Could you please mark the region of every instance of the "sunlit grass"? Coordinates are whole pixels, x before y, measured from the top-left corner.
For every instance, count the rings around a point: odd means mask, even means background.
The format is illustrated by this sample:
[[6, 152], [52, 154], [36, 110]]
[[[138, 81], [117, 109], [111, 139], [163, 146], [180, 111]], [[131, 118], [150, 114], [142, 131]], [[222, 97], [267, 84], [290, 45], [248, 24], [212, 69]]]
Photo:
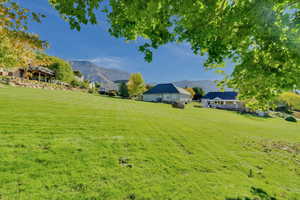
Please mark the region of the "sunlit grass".
[[262, 188], [279, 199], [300, 199], [300, 125], [277, 119], [268, 119], [246, 116], [231, 112], [200, 108], [189, 105], [186, 110], [175, 109], [168, 105], [132, 101], [74, 92], [52, 91], [34, 89], [12, 88], [0, 88], [0, 199], [92, 199], [122, 200], [127, 199], [147, 200], [145, 199], [223, 200], [227, 197], [249, 196], [250, 186]]

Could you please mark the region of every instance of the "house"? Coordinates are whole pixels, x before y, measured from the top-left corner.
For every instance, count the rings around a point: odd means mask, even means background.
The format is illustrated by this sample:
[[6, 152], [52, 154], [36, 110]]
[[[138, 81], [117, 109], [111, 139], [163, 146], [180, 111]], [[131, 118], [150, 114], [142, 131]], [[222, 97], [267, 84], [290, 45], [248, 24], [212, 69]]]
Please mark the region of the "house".
[[101, 94], [107, 94], [111, 92], [113, 92], [117, 93], [119, 89], [117, 85], [113, 82], [101, 82], [100, 85], [100, 87], [98, 92]]
[[124, 83], [127, 84], [129, 80], [117, 80], [113, 82], [119, 86]]
[[203, 105], [203, 107], [212, 108], [224, 109], [229, 110], [244, 110], [244, 104], [240, 101], [237, 99], [238, 93], [230, 91], [231, 92], [210, 92], [205, 95], [202, 99], [201, 101]]
[[182, 88], [178, 87], [171, 83], [166, 83], [168, 84], [159, 84], [150, 89], [143, 94], [143, 100], [147, 102], [164, 102], [171, 103], [178, 102], [187, 103], [192, 101], [192, 96], [189, 92]]
[[46, 82], [50, 82], [54, 80], [55, 78], [55, 72], [47, 68], [38, 66], [29, 66], [31, 67], [23, 68], [19, 68], [3, 69], [3, 67], [0, 71], [0, 75], [3, 76], [9, 76], [15, 78], [27, 79], [34, 80], [42, 81]]

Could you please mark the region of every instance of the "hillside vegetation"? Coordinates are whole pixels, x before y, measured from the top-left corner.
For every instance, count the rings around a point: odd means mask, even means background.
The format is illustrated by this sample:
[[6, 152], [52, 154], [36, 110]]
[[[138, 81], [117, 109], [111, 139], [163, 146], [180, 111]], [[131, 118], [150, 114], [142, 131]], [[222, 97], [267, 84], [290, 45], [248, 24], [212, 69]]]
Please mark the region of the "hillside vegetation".
[[287, 93], [283, 93], [279, 98], [279, 100], [283, 101], [285, 103], [293, 109], [299, 111], [300, 111], [300, 95], [290, 92], [285, 92]]
[[34, 200], [44, 199], [85, 200], [124, 200], [128, 199], [145, 200], [200, 200], [217, 200], [234, 199], [250, 196], [250, 187], [261, 188], [276, 199], [289, 200], [300, 199], [300, 123], [291, 123], [278, 119], [258, 118], [225, 111], [198, 108], [191, 105], [185, 110], [173, 109], [170, 105], [138, 102], [82, 93], [5, 87], [0, 89], [0, 199], [11, 199]]

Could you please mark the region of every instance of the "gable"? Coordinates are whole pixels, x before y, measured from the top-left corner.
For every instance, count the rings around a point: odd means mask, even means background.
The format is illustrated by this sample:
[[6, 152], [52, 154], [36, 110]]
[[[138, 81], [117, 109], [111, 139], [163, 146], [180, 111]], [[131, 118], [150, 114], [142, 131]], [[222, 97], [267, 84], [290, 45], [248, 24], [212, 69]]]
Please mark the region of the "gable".
[[203, 99], [207, 99], [214, 100], [212, 99], [225, 100], [237, 100], [237, 97], [238, 93], [234, 92], [210, 92], [206, 94], [203, 98]]
[[172, 84], [159, 84], [157, 85], [144, 93], [145, 94], [156, 94], [171, 93], [179, 93], [179, 92], [176, 87]]

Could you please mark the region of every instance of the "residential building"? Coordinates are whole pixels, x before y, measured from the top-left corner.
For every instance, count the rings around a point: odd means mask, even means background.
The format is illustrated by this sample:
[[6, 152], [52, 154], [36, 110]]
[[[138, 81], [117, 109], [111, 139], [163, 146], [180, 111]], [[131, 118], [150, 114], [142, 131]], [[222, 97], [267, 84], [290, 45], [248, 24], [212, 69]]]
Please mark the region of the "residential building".
[[201, 100], [203, 107], [212, 108], [224, 109], [231, 110], [243, 110], [245, 109], [244, 104], [240, 101], [239, 101], [237, 97], [239, 93], [235, 92], [229, 91], [231, 92], [210, 92], [205, 95]]
[[143, 94], [143, 100], [149, 102], [164, 102], [171, 103], [178, 102], [187, 103], [192, 101], [192, 96], [189, 92], [182, 88], [178, 87], [171, 83], [166, 83], [168, 84], [159, 84], [150, 89]]

